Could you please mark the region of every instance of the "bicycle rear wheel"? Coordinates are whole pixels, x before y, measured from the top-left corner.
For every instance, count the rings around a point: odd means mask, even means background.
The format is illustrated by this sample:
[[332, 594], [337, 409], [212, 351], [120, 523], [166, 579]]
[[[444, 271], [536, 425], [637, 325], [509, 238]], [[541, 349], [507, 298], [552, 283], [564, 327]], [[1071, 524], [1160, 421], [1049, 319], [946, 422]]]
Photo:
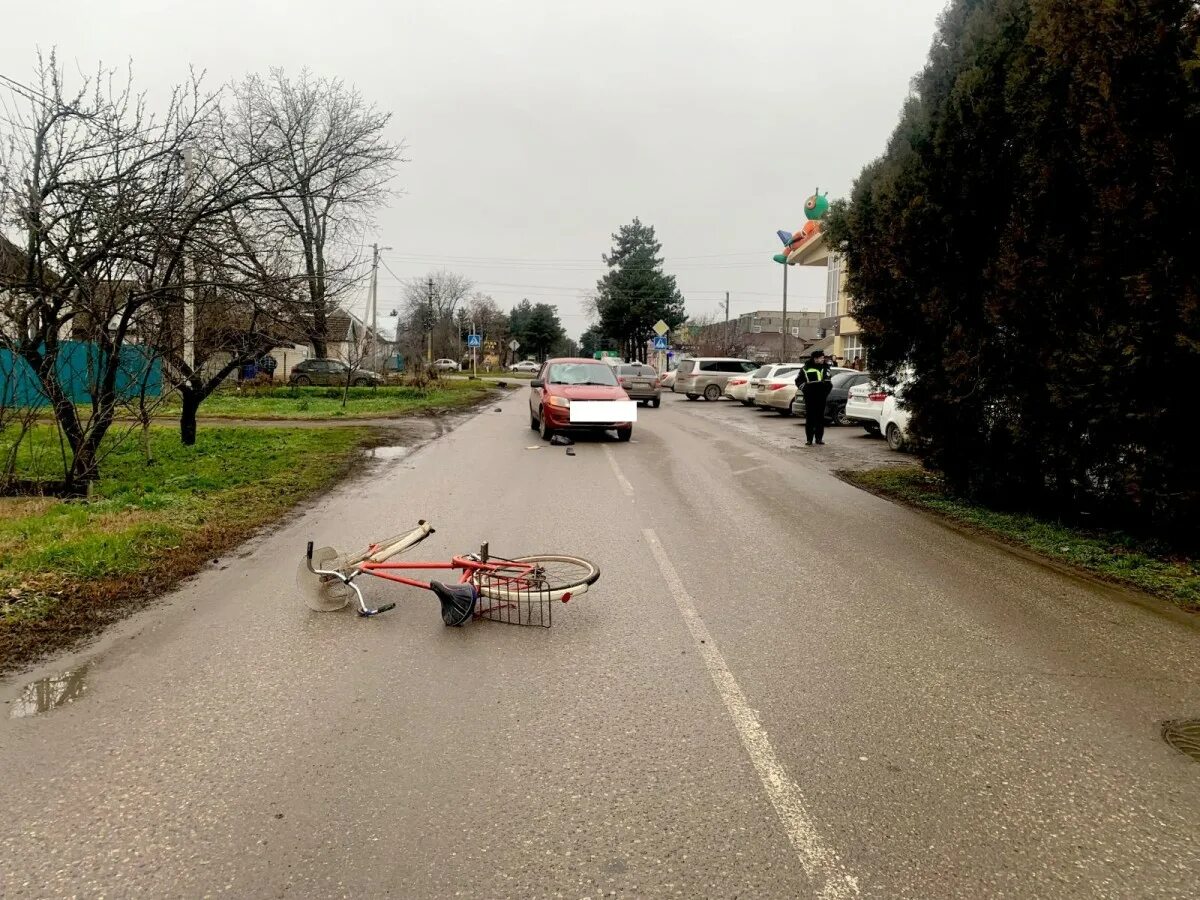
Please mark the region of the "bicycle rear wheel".
[[559, 600], [585, 592], [600, 576], [599, 567], [585, 559], [559, 554], [525, 556], [509, 560], [490, 558], [487, 563], [495, 568], [477, 574], [477, 586], [483, 596], [498, 600], [516, 599]]
[[527, 556], [511, 560], [488, 558], [489, 569], [475, 572], [474, 582], [479, 594], [475, 617], [512, 624], [551, 627], [553, 601], [566, 602], [574, 596], [584, 593], [599, 577], [599, 568], [589, 561], [571, 556], [555, 554]]

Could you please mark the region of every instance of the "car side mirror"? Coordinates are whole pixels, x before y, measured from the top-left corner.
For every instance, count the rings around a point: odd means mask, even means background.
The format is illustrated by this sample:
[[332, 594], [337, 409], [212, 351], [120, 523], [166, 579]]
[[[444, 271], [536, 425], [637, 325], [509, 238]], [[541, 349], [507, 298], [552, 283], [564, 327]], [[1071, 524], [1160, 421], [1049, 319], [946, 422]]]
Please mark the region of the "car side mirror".
[[544, 386], [544, 382], [540, 379], [536, 379], [531, 382], [531, 388], [541, 388]]

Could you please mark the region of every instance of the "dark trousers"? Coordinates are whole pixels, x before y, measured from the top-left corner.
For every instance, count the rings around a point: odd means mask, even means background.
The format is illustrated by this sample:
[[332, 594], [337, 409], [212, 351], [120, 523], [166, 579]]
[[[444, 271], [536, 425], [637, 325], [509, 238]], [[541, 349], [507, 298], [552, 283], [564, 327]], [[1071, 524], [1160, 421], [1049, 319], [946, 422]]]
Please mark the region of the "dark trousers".
[[806, 440], [811, 443], [814, 439], [817, 441], [823, 441], [825, 425], [823, 416], [819, 415], [815, 417], [806, 415], [805, 426]]

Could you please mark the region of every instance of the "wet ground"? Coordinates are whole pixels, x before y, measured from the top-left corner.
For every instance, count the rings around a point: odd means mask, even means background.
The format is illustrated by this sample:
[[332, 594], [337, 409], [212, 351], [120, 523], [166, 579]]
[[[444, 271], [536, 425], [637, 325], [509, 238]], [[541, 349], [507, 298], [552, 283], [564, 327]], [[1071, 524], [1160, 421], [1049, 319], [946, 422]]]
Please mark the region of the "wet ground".
[[[207, 896], [969, 898], [1194, 897], [1200, 863], [1200, 764], [1163, 740], [1163, 722], [1200, 716], [1200, 632], [1196, 621], [1153, 601], [1059, 572], [847, 485], [830, 470], [904, 459], [855, 429], [830, 429], [826, 448], [803, 448], [802, 424], [745, 409], [667, 397], [659, 410], [641, 409], [631, 444], [596, 436], [551, 448], [529, 430], [525, 391], [517, 391], [425, 445], [398, 438], [360, 476], [85, 650], [0, 685], [0, 892], [7, 898], [87, 896]], [[364, 585], [370, 601], [400, 604], [374, 620], [305, 609], [292, 586], [306, 541], [357, 548], [425, 517], [438, 531], [410, 555], [436, 561], [489, 544], [500, 556], [561, 551], [594, 559], [603, 573], [595, 588], [555, 610], [552, 629], [478, 622], [445, 629], [430, 595], [383, 581]]]

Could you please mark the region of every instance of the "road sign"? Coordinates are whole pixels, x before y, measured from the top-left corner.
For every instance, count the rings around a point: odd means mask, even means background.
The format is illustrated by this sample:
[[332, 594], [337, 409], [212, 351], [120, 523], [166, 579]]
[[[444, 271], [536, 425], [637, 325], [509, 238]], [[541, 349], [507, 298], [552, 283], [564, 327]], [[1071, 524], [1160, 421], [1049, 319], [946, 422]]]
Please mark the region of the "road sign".
[[508, 345], [510, 349], [514, 352], [520, 348], [520, 343], [514, 338]]
[[654, 332], [661, 337], [667, 333], [670, 329], [666, 322], [660, 319], [653, 327]]
[[654, 339], [653, 346], [655, 350], [667, 350], [667, 342], [665, 337], [660, 336]]
[[481, 336], [476, 334], [472, 334], [468, 336], [467, 345], [470, 348], [477, 348], [481, 346]]

